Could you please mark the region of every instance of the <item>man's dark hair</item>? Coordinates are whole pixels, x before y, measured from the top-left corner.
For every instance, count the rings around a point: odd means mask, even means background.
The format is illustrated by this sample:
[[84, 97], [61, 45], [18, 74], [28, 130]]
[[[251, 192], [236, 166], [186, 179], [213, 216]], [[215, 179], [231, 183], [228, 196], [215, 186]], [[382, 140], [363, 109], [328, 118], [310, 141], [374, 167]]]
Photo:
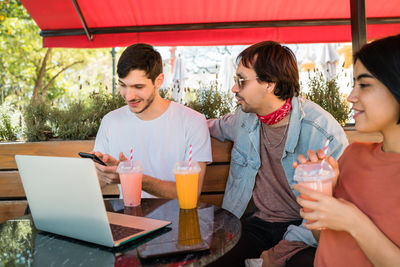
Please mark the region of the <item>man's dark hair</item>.
[[141, 70], [145, 71], [147, 77], [154, 83], [155, 79], [162, 73], [162, 62], [161, 55], [150, 45], [142, 43], [137, 43], [139, 44], [134, 44], [126, 48], [118, 60], [117, 69], [118, 76], [121, 78], [125, 78], [131, 70]]
[[276, 82], [276, 87], [273, 93], [280, 98], [285, 100], [294, 96], [298, 96], [300, 91], [299, 76], [296, 57], [290, 49], [276, 42], [270, 41], [265, 41], [254, 44], [240, 53], [237, 60], [240, 60], [243, 65], [248, 68], [252, 67], [255, 71], [258, 78], [257, 80], [263, 82]]
[[[387, 37], [382, 39], [377, 40], [365, 45], [358, 51], [354, 55], [354, 65], [358, 59], [372, 75], [386, 86], [400, 105], [400, 33], [399, 35]], [[400, 117], [398, 123], [400, 125]]]

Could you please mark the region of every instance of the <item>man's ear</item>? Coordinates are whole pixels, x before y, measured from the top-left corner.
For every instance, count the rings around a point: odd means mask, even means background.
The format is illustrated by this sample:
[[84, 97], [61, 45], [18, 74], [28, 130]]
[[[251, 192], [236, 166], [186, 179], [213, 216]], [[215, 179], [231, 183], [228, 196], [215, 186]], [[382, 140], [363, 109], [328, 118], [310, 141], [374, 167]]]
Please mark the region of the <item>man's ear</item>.
[[164, 74], [162, 73], [158, 75], [155, 80], [155, 84], [156, 88], [160, 88], [162, 85], [164, 81]]
[[274, 82], [268, 82], [267, 84], [267, 88], [266, 88], [268, 93], [273, 93], [275, 89], [276, 83]]

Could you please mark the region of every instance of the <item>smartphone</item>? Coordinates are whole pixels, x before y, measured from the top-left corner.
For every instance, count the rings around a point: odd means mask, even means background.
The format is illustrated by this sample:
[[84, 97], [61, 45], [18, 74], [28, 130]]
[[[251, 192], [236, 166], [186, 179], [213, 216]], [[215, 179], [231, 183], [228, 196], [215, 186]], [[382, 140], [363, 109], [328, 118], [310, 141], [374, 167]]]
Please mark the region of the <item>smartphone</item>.
[[78, 155], [83, 158], [89, 158], [93, 160], [93, 161], [102, 165], [107, 166], [101, 159], [94, 154], [87, 153], [83, 152], [79, 152]]
[[195, 245], [181, 246], [178, 244], [178, 240], [173, 241], [161, 242], [154, 243], [150, 242], [137, 247], [137, 252], [140, 258], [145, 259], [151, 259], [170, 256], [175, 255], [179, 255], [191, 253], [209, 253], [210, 249], [209, 245], [204, 241], [200, 243]]

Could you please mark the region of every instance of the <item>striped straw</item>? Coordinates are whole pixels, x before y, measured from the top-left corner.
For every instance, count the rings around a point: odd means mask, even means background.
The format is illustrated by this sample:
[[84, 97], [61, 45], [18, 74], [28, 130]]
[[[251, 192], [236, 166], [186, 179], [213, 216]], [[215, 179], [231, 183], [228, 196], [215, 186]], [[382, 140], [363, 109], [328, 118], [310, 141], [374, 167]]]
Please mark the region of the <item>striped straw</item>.
[[329, 139], [326, 139], [326, 141], [324, 149], [325, 158], [321, 161], [321, 169], [322, 171], [322, 166], [324, 163], [326, 159], [327, 154], [330, 141]]
[[130, 151], [130, 161], [134, 160], [133, 159], [133, 149], [131, 146]]
[[189, 166], [193, 165], [192, 164], [192, 146], [190, 143], [189, 156]]

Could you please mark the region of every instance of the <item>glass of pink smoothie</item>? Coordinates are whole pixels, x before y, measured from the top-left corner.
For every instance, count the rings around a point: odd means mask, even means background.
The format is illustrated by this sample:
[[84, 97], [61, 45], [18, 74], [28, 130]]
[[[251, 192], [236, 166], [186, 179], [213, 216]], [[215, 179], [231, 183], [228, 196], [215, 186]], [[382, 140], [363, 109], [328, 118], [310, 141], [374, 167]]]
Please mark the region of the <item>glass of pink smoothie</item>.
[[143, 169], [142, 165], [140, 161], [124, 161], [119, 163], [117, 170], [118, 174], [119, 173], [122, 191], [123, 200], [124, 202], [124, 206], [131, 207], [139, 206], [141, 202], [142, 179], [143, 175]]
[[[335, 173], [331, 166], [325, 161], [321, 163], [301, 164], [295, 169], [294, 180], [298, 182], [298, 184], [308, 188], [332, 196], [332, 181], [335, 176]], [[311, 212], [312, 210], [306, 208], [302, 209], [306, 212]], [[304, 199], [313, 200], [306, 196], [300, 195]]]

